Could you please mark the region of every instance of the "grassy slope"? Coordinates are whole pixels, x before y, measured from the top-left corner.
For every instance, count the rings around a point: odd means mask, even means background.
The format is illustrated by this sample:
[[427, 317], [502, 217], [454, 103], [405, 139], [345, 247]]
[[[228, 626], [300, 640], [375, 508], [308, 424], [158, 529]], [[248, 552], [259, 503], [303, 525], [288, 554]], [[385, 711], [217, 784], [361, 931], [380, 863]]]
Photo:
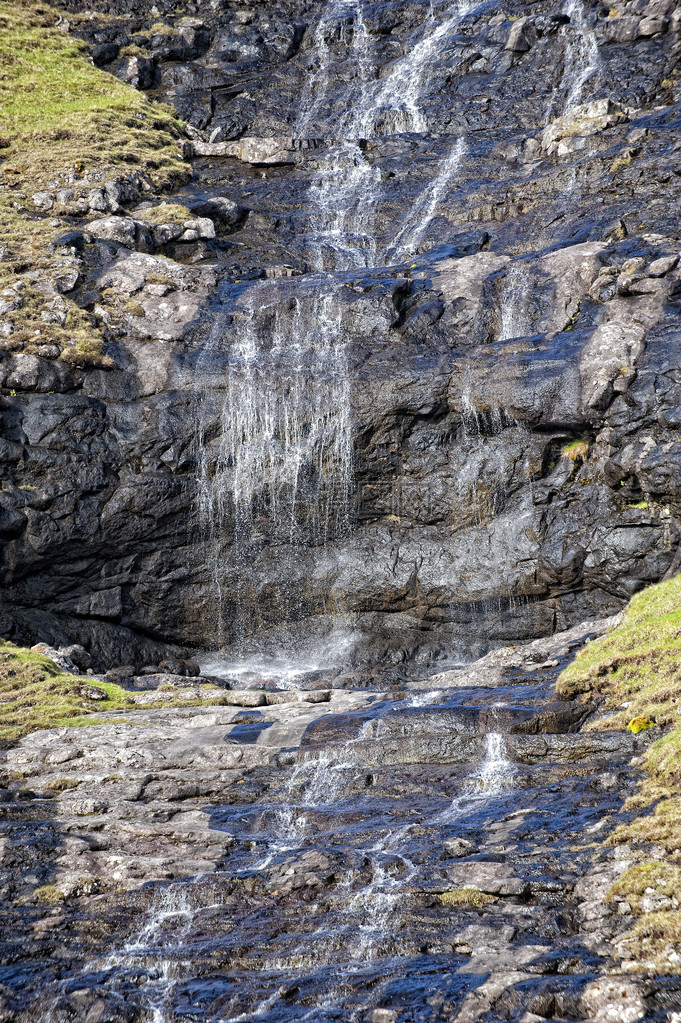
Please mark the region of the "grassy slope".
[[[78, 216], [77, 199], [106, 179], [138, 171], [157, 189], [168, 188], [186, 179], [189, 173], [180, 153], [181, 123], [170, 109], [148, 101], [142, 94], [92, 65], [81, 42], [70, 37], [58, 27], [59, 15], [39, 0], [0, 0], [0, 247], [9, 251], [0, 265], [0, 292], [33, 270], [44, 270], [47, 278], [56, 261], [46, 249], [50, 240], [61, 232], [51, 222], [56, 218]], [[0, 346], [11, 351], [36, 351], [46, 343], [63, 345], [62, 358], [75, 363], [105, 364], [102, 334], [87, 315], [69, 301], [66, 326], [44, 322], [39, 314], [45, 298], [29, 287], [22, 307], [10, 316], [16, 332]], [[30, 197], [36, 192], [68, 185], [75, 193], [74, 200], [43, 215], [37, 212]]]
[[[34, 731], [49, 727], [80, 726], [98, 723], [97, 714], [106, 711], [134, 708], [136, 704], [133, 694], [117, 685], [66, 673], [41, 654], [0, 640], [0, 742], [6, 744]], [[153, 707], [194, 706], [196, 701], [188, 701], [179, 693], [169, 692], [163, 702], [155, 703]], [[223, 691], [215, 688], [215, 697], [205, 702], [218, 703], [224, 700]]]
[[[605, 715], [592, 723], [591, 728], [612, 729], [654, 727], [658, 736], [643, 758], [646, 773], [636, 796], [626, 806], [640, 812], [631, 823], [616, 830], [609, 843], [653, 844], [652, 859], [627, 871], [613, 888], [611, 898], [626, 900], [637, 920], [622, 946], [624, 953], [644, 968], [668, 970], [677, 973], [681, 962], [681, 914], [676, 907], [681, 901], [681, 844], [681, 596], [681, 575], [643, 591], [632, 598], [621, 625], [608, 635], [589, 644], [561, 675], [557, 689], [564, 696], [598, 695], [603, 698]], [[656, 897], [661, 906], [653, 907]]]

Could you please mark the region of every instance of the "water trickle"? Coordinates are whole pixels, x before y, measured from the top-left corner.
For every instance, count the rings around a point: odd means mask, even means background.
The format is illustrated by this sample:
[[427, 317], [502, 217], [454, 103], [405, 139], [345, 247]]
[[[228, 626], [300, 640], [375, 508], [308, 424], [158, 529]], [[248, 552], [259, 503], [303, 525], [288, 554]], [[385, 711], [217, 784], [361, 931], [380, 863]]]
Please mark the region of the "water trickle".
[[587, 19], [583, 0], [571, 0], [564, 11], [571, 21], [564, 31], [566, 41], [563, 62], [563, 77], [560, 86], [553, 91], [547, 114], [547, 120], [564, 114], [580, 103], [585, 101], [584, 89], [600, 69], [601, 61], [598, 43], [596, 36]]
[[518, 262], [513, 264], [505, 279], [500, 298], [500, 317], [501, 321], [498, 340], [506, 340], [526, 336], [532, 332], [533, 320], [531, 304], [533, 283], [527, 263]]
[[453, 33], [472, 5], [462, 0], [450, 7], [444, 22], [436, 25], [434, 8], [432, 2], [428, 17], [422, 28], [422, 36], [390, 70], [374, 89], [367, 90], [366, 103], [353, 117], [352, 128], [365, 138], [384, 134], [425, 133], [428, 129], [428, 122], [423, 110], [423, 98], [427, 91], [431, 76], [430, 66], [437, 58], [447, 37]]
[[386, 254], [388, 260], [405, 258], [416, 252], [436, 214], [439, 206], [457, 176], [466, 153], [466, 141], [462, 138], [458, 138], [451, 147], [450, 152], [442, 162], [435, 178], [419, 195], [410, 213], [408, 221], [397, 233]]
[[492, 731], [485, 736], [485, 757], [466, 780], [461, 791], [453, 800], [450, 806], [434, 819], [439, 823], [452, 822], [473, 809], [483, 801], [504, 795], [512, 791], [514, 784], [515, 767], [507, 755], [503, 734]]

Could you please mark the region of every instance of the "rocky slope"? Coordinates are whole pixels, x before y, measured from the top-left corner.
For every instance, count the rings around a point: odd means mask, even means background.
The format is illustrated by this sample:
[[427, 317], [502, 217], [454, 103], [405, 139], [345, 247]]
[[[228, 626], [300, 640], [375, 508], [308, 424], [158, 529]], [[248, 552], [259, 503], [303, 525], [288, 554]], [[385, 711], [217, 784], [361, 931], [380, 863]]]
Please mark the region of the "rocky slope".
[[667, 891], [663, 850], [646, 840], [624, 845], [612, 832], [633, 817], [623, 800], [637, 791], [639, 757], [651, 744], [650, 733], [580, 731], [595, 705], [555, 699], [555, 676], [583, 645], [614, 625], [608, 621], [580, 626], [559, 636], [491, 653], [468, 669], [439, 674], [407, 692], [237, 692], [231, 706], [156, 710], [151, 706], [104, 714], [91, 726], [36, 732], [5, 754], [2, 825], [3, 977], [1, 1012], [6, 1020], [160, 1021], [349, 1019], [382, 1023], [429, 1019], [458, 1023], [586, 1019], [673, 1022], [681, 1005], [677, 941], [664, 948], [655, 964], [628, 959], [626, 938], [641, 908], [633, 908], [616, 886], [657, 858], [646, 885], [651, 923]]

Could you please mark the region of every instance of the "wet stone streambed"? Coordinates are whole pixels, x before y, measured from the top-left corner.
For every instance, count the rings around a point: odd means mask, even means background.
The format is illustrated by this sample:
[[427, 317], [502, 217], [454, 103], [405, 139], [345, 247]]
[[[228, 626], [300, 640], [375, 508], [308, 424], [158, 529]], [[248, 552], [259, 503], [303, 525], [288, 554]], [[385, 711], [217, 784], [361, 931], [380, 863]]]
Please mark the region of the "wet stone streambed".
[[[2, 976], [4, 1004], [22, 1020], [152, 1021], [321, 1020], [374, 1021], [597, 1019], [600, 974], [617, 971], [611, 940], [627, 923], [605, 895], [628, 862], [626, 848], [602, 844], [625, 816], [621, 805], [637, 784], [634, 760], [644, 747], [645, 736], [581, 730], [586, 708], [555, 698], [555, 676], [594, 628], [589, 627], [491, 654], [468, 668], [450, 671], [388, 693], [363, 690], [272, 693], [260, 707], [194, 708], [178, 721], [170, 711], [133, 712], [115, 722], [118, 739], [108, 753], [104, 736], [114, 723], [102, 724], [95, 740], [76, 728], [30, 736], [7, 755], [9, 766], [23, 764], [23, 780], [7, 782], [4, 847], [22, 846], [21, 882], [6, 854]], [[27, 849], [32, 849], [33, 882], [72, 893], [56, 902], [22, 899]], [[644, 988], [622, 976], [617, 1005], [646, 998]], [[667, 1019], [659, 992], [646, 1003], [647, 1019]], [[54, 795], [54, 778], [69, 775], [78, 788]], [[263, 695], [243, 691], [232, 699], [255, 702]], [[23, 941], [28, 917], [33, 937]]]

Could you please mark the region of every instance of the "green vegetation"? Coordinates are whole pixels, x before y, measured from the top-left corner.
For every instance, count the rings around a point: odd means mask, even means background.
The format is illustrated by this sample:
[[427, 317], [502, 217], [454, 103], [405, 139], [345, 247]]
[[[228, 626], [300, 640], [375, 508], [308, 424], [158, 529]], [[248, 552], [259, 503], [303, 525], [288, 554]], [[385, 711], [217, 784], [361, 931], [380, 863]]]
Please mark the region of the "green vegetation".
[[655, 728], [659, 735], [641, 759], [646, 772], [635, 796], [626, 801], [625, 810], [635, 812], [632, 821], [617, 828], [607, 843], [653, 846], [653, 856], [665, 855], [669, 861], [653, 860], [638, 864], [624, 873], [609, 895], [627, 901], [638, 920], [622, 941], [622, 952], [647, 968], [677, 970], [681, 957], [681, 918], [676, 910], [642, 907], [643, 894], [681, 899], [681, 829], [681, 575], [646, 589], [632, 598], [621, 625], [608, 635], [588, 644], [559, 677], [558, 690], [561, 695], [581, 699], [599, 697], [607, 714], [586, 726], [597, 730], [627, 729], [635, 733]]
[[33, 894], [33, 898], [37, 903], [46, 904], [54, 904], [64, 900], [66, 895], [53, 885], [45, 885], [35, 890]]
[[170, 108], [151, 103], [139, 92], [93, 66], [87, 58], [85, 45], [57, 28], [58, 14], [38, 0], [0, 0], [0, 129], [2, 136], [4, 178], [10, 183], [13, 177], [21, 178], [22, 187], [45, 188], [58, 171], [71, 168], [81, 174], [89, 170], [124, 171], [132, 167], [144, 170], [158, 189], [186, 180], [187, 172], [177, 144], [182, 134], [182, 124]]
[[667, 863], [651, 863], [639, 864], [632, 868], [612, 886], [608, 896], [611, 901], [619, 896], [625, 898], [635, 913], [642, 912], [641, 901], [646, 894], [652, 887], [658, 895], [681, 902], [681, 867]]
[[47, 784], [45, 787], [47, 791], [57, 794], [76, 788], [80, 784], [79, 780], [70, 778], [57, 778]]
[[[189, 170], [180, 153], [184, 127], [171, 108], [149, 101], [144, 95], [91, 65], [85, 45], [58, 28], [59, 14], [38, 0], [0, 0], [0, 251], [0, 292], [23, 285], [22, 302], [2, 321], [11, 324], [15, 332], [0, 339], [1, 349], [58, 358], [75, 365], [110, 365], [104, 353], [104, 333], [95, 320], [68, 298], [62, 298], [66, 313], [51, 319], [46, 307], [48, 297], [32, 286], [36, 280], [56, 277], [64, 262], [50, 252], [48, 244], [76, 218], [89, 216], [87, 198], [91, 190], [110, 180], [138, 173], [155, 189], [168, 189], [188, 179]], [[52, 198], [44, 204], [35, 203], [32, 196], [48, 190]]]
[[[135, 695], [116, 684], [68, 674], [40, 653], [0, 640], [0, 742], [9, 743], [39, 729], [69, 726], [83, 726], [104, 723], [94, 713], [130, 709], [137, 706]], [[216, 687], [214, 695], [205, 700], [187, 700], [177, 688], [153, 706], [158, 707], [191, 706], [224, 702], [224, 694]], [[70, 779], [63, 778], [53, 781], [54, 791], [63, 791], [78, 784]]]
[[180, 204], [172, 203], [162, 203], [143, 212], [143, 219], [150, 224], [175, 224], [181, 226], [187, 221], [196, 220], [188, 208]]
[[439, 895], [439, 899], [443, 904], [456, 907], [469, 908], [481, 908], [495, 902], [495, 898], [492, 895], [482, 892], [475, 888], [469, 887], [460, 889], [453, 889]]
[[87, 678], [65, 674], [51, 661], [39, 653], [2, 642], [0, 646], [0, 740], [11, 741], [38, 729], [78, 723], [95, 708], [99, 711], [131, 707], [130, 694], [115, 684], [90, 682]]
[[582, 440], [576, 440], [569, 443], [563, 447], [562, 452], [563, 456], [568, 458], [574, 462], [587, 460], [588, 454], [588, 443]]

